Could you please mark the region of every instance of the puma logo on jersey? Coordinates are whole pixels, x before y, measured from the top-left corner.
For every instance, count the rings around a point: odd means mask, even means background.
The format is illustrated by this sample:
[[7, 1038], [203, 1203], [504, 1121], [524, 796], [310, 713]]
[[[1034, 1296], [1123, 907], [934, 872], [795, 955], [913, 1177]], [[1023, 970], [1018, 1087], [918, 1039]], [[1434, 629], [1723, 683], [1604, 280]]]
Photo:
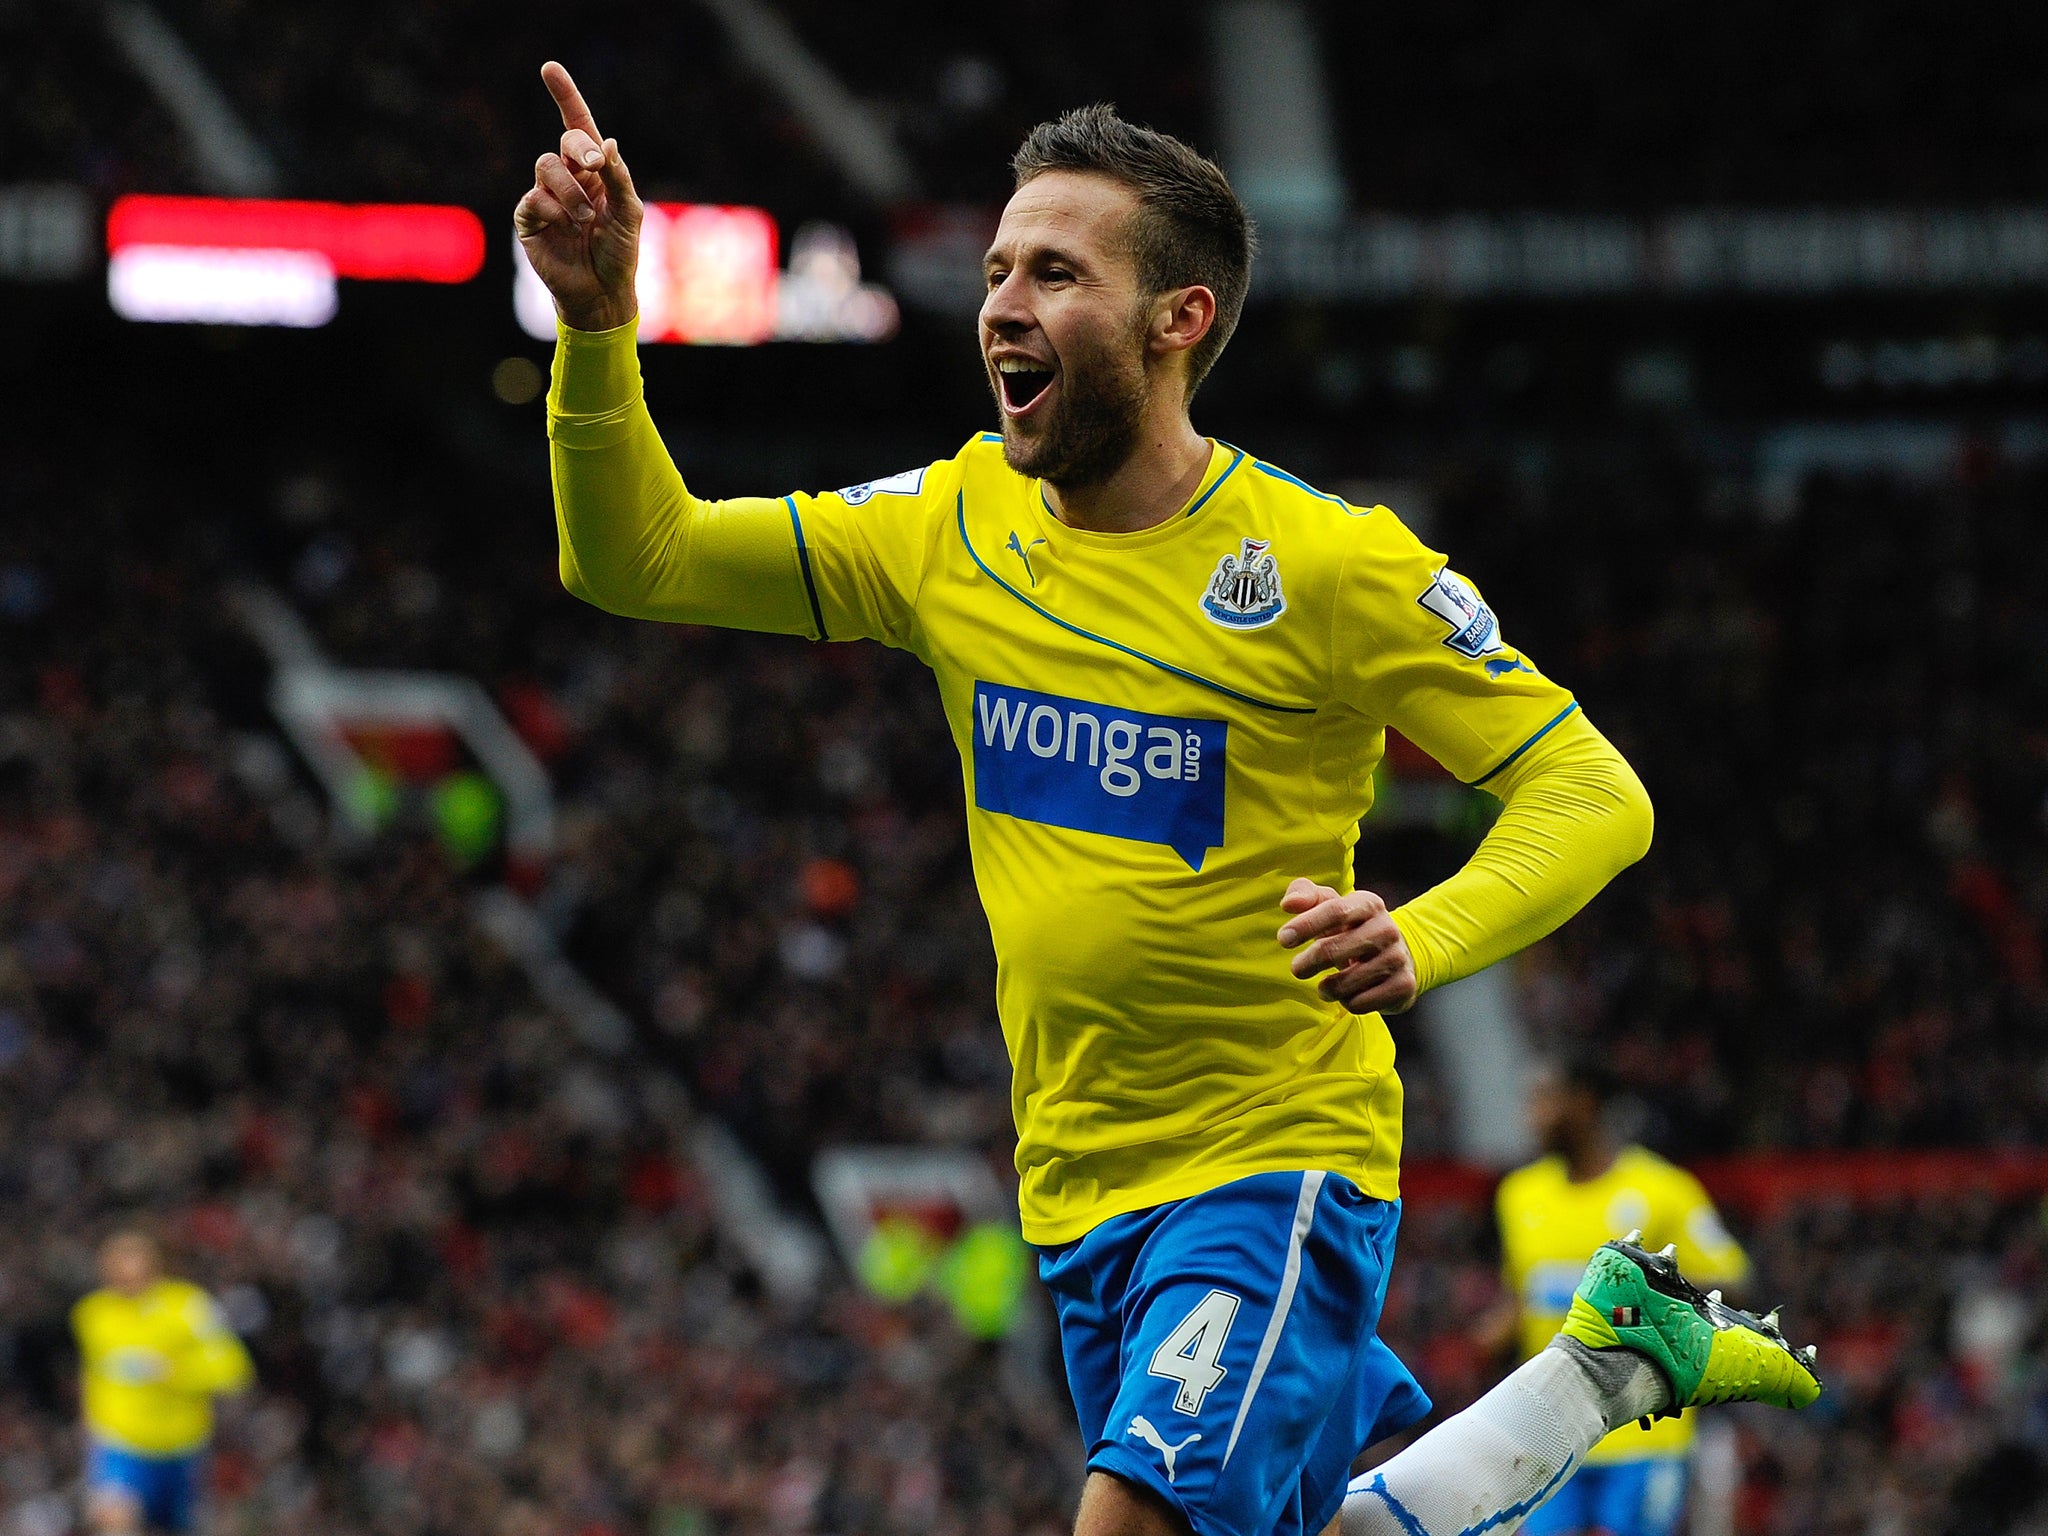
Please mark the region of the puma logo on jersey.
[[1187, 1446], [1204, 1438], [1200, 1433], [1193, 1434], [1177, 1444], [1169, 1445], [1146, 1416], [1138, 1415], [1133, 1418], [1126, 1432], [1127, 1436], [1136, 1436], [1158, 1451], [1163, 1459], [1169, 1483], [1175, 1482], [1177, 1455]]
[[1033, 540], [1027, 545], [1022, 543], [1017, 531], [1011, 530], [1007, 546], [1009, 551], [1017, 555], [1023, 563], [1031, 585], [1035, 588], [1036, 578], [1030, 562], [1030, 551], [1049, 542], [1042, 537]]

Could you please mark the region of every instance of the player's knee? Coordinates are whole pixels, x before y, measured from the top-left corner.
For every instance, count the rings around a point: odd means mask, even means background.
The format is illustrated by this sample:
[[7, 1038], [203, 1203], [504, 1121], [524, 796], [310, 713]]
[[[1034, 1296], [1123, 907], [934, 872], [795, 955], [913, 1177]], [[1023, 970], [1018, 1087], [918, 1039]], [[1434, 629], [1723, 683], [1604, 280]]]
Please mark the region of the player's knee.
[[1182, 1514], [1153, 1491], [1110, 1473], [1092, 1470], [1086, 1480], [1075, 1524], [1075, 1536], [1192, 1536], [1191, 1529]]
[[88, 1522], [91, 1530], [98, 1536], [131, 1536], [142, 1528], [140, 1503], [128, 1494], [103, 1489], [92, 1494], [88, 1501]]

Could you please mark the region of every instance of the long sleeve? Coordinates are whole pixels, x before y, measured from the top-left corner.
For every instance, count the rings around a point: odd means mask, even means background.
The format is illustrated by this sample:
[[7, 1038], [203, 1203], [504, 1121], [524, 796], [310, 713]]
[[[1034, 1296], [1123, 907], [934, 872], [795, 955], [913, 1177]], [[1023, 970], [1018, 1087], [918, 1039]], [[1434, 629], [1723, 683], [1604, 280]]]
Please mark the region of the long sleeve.
[[561, 579], [568, 592], [620, 615], [820, 637], [794, 502], [756, 497], [711, 502], [691, 495], [652, 422], [645, 404], [633, 325], [602, 332], [560, 330], [548, 403], [548, 424]]
[[247, 1389], [254, 1380], [253, 1365], [245, 1346], [221, 1318], [211, 1300], [200, 1299], [190, 1343], [173, 1357], [168, 1385], [180, 1391], [206, 1395], [235, 1394]]
[[1500, 817], [1463, 869], [1391, 914], [1411, 949], [1422, 991], [1473, 973], [1549, 934], [1579, 910], [1619, 872], [1642, 857], [1649, 847], [1654, 817], [1647, 792], [1621, 754], [1576, 711], [1489, 780], [1488, 788], [1505, 802]]

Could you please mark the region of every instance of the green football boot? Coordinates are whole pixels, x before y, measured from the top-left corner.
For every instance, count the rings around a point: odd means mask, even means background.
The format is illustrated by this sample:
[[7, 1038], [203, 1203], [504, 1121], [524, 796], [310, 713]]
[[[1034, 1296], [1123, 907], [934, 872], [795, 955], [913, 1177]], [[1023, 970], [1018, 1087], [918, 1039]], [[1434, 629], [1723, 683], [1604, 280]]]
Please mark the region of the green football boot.
[[1814, 1370], [1816, 1346], [1793, 1350], [1779, 1330], [1776, 1312], [1761, 1318], [1723, 1304], [1719, 1292], [1703, 1293], [1678, 1272], [1674, 1246], [1653, 1254], [1637, 1246], [1638, 1232], [1601, 1246], [1590, 1259], [1561, 1332], [1595, 1350], [1632, 1349], [1650, 1359], [1669, 1382], [1673, 1404], [1655, 1416], [1672, 1418], [1681, 1408], [1735, 1401], [1755, 1401], [1790, 1409], [1805, 1408], [1819, 1397], [1823, 1387]]

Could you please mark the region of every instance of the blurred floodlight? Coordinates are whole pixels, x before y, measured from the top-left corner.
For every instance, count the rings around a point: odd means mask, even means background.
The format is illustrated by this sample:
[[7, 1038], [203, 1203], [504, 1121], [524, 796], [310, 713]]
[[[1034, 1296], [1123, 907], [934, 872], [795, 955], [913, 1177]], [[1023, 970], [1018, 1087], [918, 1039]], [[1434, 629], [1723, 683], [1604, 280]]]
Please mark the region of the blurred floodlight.
[[546, 387], [546, 377], [535, 363], [527, 357], [506, 357], [493, 368], [491, 379], [493, 393], [504, 403], [523, 406], [538, 397]]
[[318, 327], [333, 319], [337, 306], [336, 272], [330, 261], [319, 253], [300, 250], [226, 250], [134, 245], [113, 253], [108, 266], [108, 295], [114, 311], [129, 320]]
[[107, 217], [108, 293], [115, 312], [134, 320], [312, 327], [331, 321], [337, 309], [337, 278], [460, 283], [475, 275], [483, 263], [484, 239], [481, 222], [465, 208], [418, 205], [362, 205], [271, 200], [134, 195], [117, 199]]
[[[640, 311], [638, 341], [747, 346], [773, 340], [876, 342], [893, 336], [900, 322], [897, 304], [885, 288], [861, 282], [858, 254], [852, 235], [841, 226], [818, 223], [803, 225], [792, 245], [789, 271], [778, 270], [779, 232], [773, 217], [761, 209], [725, 205], [649, 204], [643, 226], [636, 288]], [[514, 311], [522, 330], [537, 339], [553, 339], [556, 313], [547, 290], [519, 248], [515, 256]]]
[[295, 250], [323, 254], [338, 275], [352, 279], [462, 283], [475, 275], [483, 263], [485, 241], [482, 223], [469, 209], [438, 205], [350, 204], [301, 201], [130, 195], [117, 199], [109, 213], [107, 235], [110, 253], [136, 244], [211, 249]]

